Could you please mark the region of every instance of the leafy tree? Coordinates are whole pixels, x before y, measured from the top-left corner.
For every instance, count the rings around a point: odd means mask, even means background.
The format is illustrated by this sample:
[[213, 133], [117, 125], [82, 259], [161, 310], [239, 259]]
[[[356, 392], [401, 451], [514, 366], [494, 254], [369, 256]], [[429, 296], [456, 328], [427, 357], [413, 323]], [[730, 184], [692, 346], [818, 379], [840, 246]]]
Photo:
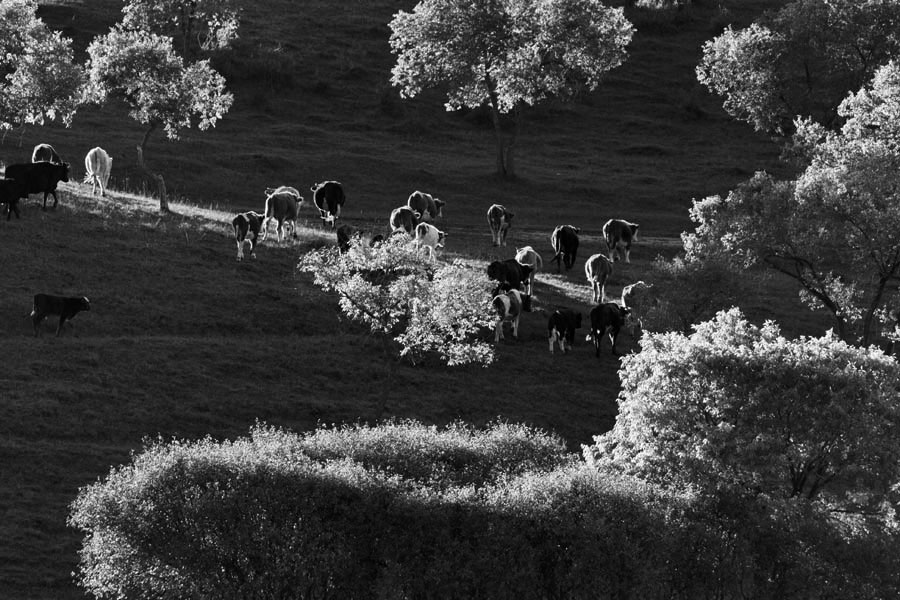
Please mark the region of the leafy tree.
[[211, 51], [226, 48], [236, 39], [239, 24], [240, 6], [236, 0], [129, 0], [123, 8], [123, 24], [126, 28], [134, 30], [144, 30], [171, 37], [181, 44], [181, 56], [194, 57], [202, 51]]
[[596, 464], [609, 466], [676, 489], [695, 486], [708, 491], [731, 488], [774, 498], [820, 499], [843, 510], [867, 509], [883, 500], [892, 485], [900, 484], [900, 366], [878, 350], [853, 347], [829, 334], [819, 338], [785, 339], [772, 321], [758, 328], [748, 323], [737, 308], [697, 326], [694, 334], [648, 334], [642, 342], [642, 352], [623, 359], [618, 420], [613, 430], [595, 438], [596, 445], [584, 448], [587, 459]]
[[795, 115], [807, 116], [830, 127], [836, 122], [836, 109], [848, 91], [857, 89], [872, 77], [877, 68], [900, 54], [900, 3], [892, 0], [797, 0], [774, 12], [769, 12], [747, 28], [738, 30], [730, 28], [704, 45], [702, 59], [697, 68], [698, 80], [713, 92], [724, 97], [724, 109], [734, 117], [752, 124], [756, 130], [781, 134], [790, 133]]
[[382, 335], [386, 345], [400, 357], [415, 362], [434, 352], [450, 366], [472, 363], [487, 365], [493, 361], [493, 346], [478, 338], [479, 330], [492, 324], [489, 311], [490, 286], [484, 274], [460, 263], [436, 263], [403, 236], [395, 236], [371, 247], [357, 239], [352, 241], [349, 251], [341, 254], [335, 246], [306, 253], [300, 260], [298, 269], [315, 275], [314, 282], [324, 290], [337, 292], [341, 309], [349, 317], [368, 326], [373, 333]]
[[71, 41], [50, 30], [36, 15], [37, 3], [33, 0], [0, 0], [0, 91], [0, 128], [9, 129], [26, 124], [42, 125], [47, 121], [61, 120], [68, 127], [79, 104], [79, 91], [84, 79], [84, 71], [74, 63]]
[[163, 175], [152, 173], [144, 164], [145, 148], [152, 133], [161, 127], [169, 139], [178, 139], [181, 130], [196, 125], [201, 131], [213, 126], [230, 108], [234, 97], [225, 90], [225, 79], [212, 68], [206, 59], [188, 63], [174, 51], [171, 38], [142, 30], [130, 29], [118, 24], [109, 33], [94, 40], [89, 47], [87, 99], [101, 104], [111, 98], [123, 101], [129, 107], [129, 116], [147, 128], [137, 149], [139, 166], [158, 184], [161, 212], [169, 212]]
[[789, 276], [800, 284], [803, 296], [811, 308], [825, 308], [833, 314], [839, 336], [846, 340], [869, 345], [897, 322], [898, 292], [895, 280], [900, 273], [900, 182], [895, 175], [900, 167], [900, 137], [896, 120], [900, 112], [900, 66], [892, 62], [878, 70], [870, 87], [848, 97], [838, 110], [846, 122], [839, 132], [829, 132], [809, 119], [799, 120], [794, 147], [808, 165], [797, 181], [778, 181], [762, 172], [733, 190], [725, 200], [715, 195], [694, 204], [690, 215], [697, 225], [695, 233], [683, 235], [688, 260], [728, 257], [740, 269], [760, 262]]
[[[447, 87], [447, 110], [486, 106], [490, 112], [497, 145], [497, 174], [514, 177], [514, 145], [520, 128], [522, 108], [551, 98], [570, 99], [583, 89], [592, 90], [598, 86], [603, 75], [623, 62], [634, 30], [620, 9], [608, 8], [597, 0], [423, 0], [409, 13], [400, 10], [389, 24], [392, 30], [390, 45], [398, 59], [392, 71], [392, 84], [400, 88], [402, 97], [412, 98], [429, 87]], [[500, 117], [512, 115], [513, 132], [505, 137]]]

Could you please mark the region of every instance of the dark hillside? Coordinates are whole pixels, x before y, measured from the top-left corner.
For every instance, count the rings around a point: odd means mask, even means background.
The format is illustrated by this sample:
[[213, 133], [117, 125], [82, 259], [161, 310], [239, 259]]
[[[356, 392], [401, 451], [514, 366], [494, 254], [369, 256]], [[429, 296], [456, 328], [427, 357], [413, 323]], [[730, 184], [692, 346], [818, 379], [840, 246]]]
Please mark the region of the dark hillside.
[[[28, 161], [34, 143], [51, 142], [81, 178], [85, 151], [100, 144], [114, 157], [111, 196], [85, 200], [83, 185], [64, 184], [57, 211], [40, 212], [35, 197], [24, 203], [21, 220], [1, 221], [4, 276], [0, 281], [0, 351], [6, 358], [0, 390], [0, 598], [81, 598], [69, 575], [76, 568], [79, 539], [65, 524], [67, 507], [79, 489], [128, 459], [145, 437], [226, 438], [245, 434], [256, 419], [300, 430], [325, 424], [408, 416], [439, 425], [459, 418], [480, 425], [497, 418], [534, 425], [560, 434], [574, 451], [614, 423], [618, 362], [607, 353], [597, 360], [581, 335], [572, 354], [551, 356], [547, 351], [546, 318], [540, 311], [524, 315], [521, 341], [503, 343], [492, 368], [397, 367], [392, 379], [378, 343], [339, 316], [335, 302], [293, 271], [298, 251], [333, 241], [307, 211], [300, 244], [264, 243], [256, 260], [238, 264], [226, 224], [235, 209], [262, 208], [264, 187], [283, 183], [305, 190], [316, 180], [339, 179], [348, 191], [347, 222], [384, 229], [390, 211], [416, 189], [434, 192], [448, 202], [441, 228], [449, 232], [445, 255], [478, 262], [511, 256], [516, 245], [532, 244], [548, 259], [550, 230], [560, 222], [576, 222], [584, 228], [583, 248], [572, 273], [544, 272], [536, 283], [538, 309], [567, 305], [587, 312], [590, 295], [583, 278], [583, 259], [600, 249], [599, 228], [613, 215], [640, 221], [643, 236], [630, 265], [617, 265], [608, 293], [643, 276], [655, 255], [675, 253], [691, 197], [724, 192], [757, 169], [774, 167], [777, 149], [744, 126], [729, 121], [715, 101], [696, 86], [693, 71], [701, 45], [724, 22], [717, 3], [701, 1], [679, 22], [641, 15], [628, 64], [611, 74], [605, 86], [576, 105], [549, 105], [530, 110], [519, 148], [520, 180], [502, 183], [493, 177], [493, 141], [482, 114], [446, 114], [439, 94], [402, 102], [389, 84], [388, 20], [397, 9], [412, 9], [413, 1], [346, 2], [272, 0], [247, 4], [238, 47], [214, 60], [229, 78], [236, 104], [217, 128], [209, 132], [188, 131], [178, 143], [152, 138], [147, 161], [166, 176], [176, 215], [160, 221], [151, 201], [124, 192], [142, 189], [133, 151], [144, 132], [117, 107], [83, 108], [71, 128], [28, 128], [2, 137], [0, 157], [5, 163]], [[117, 20], [121, 2], [112, 0], [42, 2], [41, 15], [76, 41], [79, 51]], [[93, 307], [57, 340], [47, 322], [39, 339], [32, 338], [28, 313], [35, 292], [89, 296]], [[492, 202], [501, 202], [517, 213], [508, 248], [492, 249], [483, 213]], [[764, 301], [753, 307], [754, 317], [788, 318], [798, 331], [817, 331], [821, 323], [795, 319], [796, 303], [780, 303], [774, 315]], [[776, 1], [742, 2], [722, 2], [742, 22]]]

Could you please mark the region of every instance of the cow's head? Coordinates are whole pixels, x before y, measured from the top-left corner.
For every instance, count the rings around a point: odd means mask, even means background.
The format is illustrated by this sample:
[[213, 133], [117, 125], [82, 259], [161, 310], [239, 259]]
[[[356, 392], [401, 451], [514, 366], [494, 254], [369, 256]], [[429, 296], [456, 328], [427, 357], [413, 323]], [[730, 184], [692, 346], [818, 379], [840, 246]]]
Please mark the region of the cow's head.
[[88, 298], [86, 297], [82, 297], [79, 302], [79, 306], [78, 307], [80, 311], [89, 311], [90, 309], [90, 302]]
[[64, 161], [60, 166], [59, 173], [60, 171], [60, 180], [63, 182], [69, 182], [68, 173], [69, 175], [69, 170], [70, 164]]
[[443, 248], [446, 236], [445, 232], [438, 230], [438, 241], [435, 247], [439, 247]]
[[435, 212], [433, 216], [436, 218], [438, 217], [442, 217], [442, 209], [446, 202], [434, 197], [434, 202]]
[[494, 261], [488, 265], [487, 270], [487, 274], [490, 279], [501, 281], [505, 281], [506, 277], [506, 266], [503, 262], [499, 261]]

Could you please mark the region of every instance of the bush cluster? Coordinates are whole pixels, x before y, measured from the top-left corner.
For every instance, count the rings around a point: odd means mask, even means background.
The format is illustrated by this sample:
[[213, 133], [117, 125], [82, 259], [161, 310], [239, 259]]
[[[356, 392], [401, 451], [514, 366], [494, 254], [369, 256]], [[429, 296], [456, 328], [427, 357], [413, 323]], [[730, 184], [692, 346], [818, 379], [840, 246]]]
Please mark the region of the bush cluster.
[[79, 575], [81, 584], [97, 597], [342, 598], [784, 598], [827, 597], [826, 591], [897, 590], [895, 578], [880, 582], [872, 573], [890, 573], [898, 558], [880, 546], [853, 544], [854, 536], [821, 526], [815, 516], [786, 506], [776, 511], [743, 498], [719, 499], [667, 491], [631, 477], [590, 468], [565, 452], [561, 441], [537, 430], [500, 423], [480, 431], [459, 424], [440, 429], [405, 420], [372, 427], [323, 428], [302, 436], [258, 425], [247, 438], [231, 442], [155, 443], [100, 482], [83, 489], [72, 508], [70, 523], [86, 532]]

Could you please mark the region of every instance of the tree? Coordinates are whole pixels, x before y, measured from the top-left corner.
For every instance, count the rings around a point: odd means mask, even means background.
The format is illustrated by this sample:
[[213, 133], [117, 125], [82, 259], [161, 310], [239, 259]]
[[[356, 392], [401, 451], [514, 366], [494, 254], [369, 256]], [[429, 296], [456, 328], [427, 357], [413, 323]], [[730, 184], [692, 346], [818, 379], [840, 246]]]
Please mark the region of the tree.
[[680, 489], [693, 486], [706, 490], [730, 488], [777, 498], [819, 499], [846, 510], [863, 508], [859, 504], [877, 505], [900, 480], [900, 368], [896, 361], [873, 348], [865, 349], [848, 345], [830, 333], [820, 338], [785, 339], [772, 321], [758, 328], [748, 323], [738, 309], [731, 309], [696, 327], [695, 334], [647, 334], [642, 343], [642, 352], [625, 358], [620, 371], [619, 415], [614, 430], [594, 438], [595, 445], [584, 449], [590, 462], [614, 467], [647, 480]]
[[0, 128], [8, 130], [25, 124], [43, 125], [47, 121], [61, 120], [68, 127], [76, 111], [79, 101], [79, 91], [84, 79], [84, 71], [74, 63], [71, 41], [50, 30], [36, 15], [37, 3], [33, 0], [0, 0], [0, 91]]
[[492, 345], [478, 339], [479, 332], [493, 323], [489, 312], [490, 286], [485, 275], [460, 263], [436, 263], [403, 236], [395, 236], [372, 247], [355, 239], [346, 253], [341, 253], [333, 246], [304, 254], [297, 268], [315, 275], [315, 284], [327, 291], [337, 292], [341, 309], [347, 316], [368, 326], [372, 332], [381, 335], [387, 350], [414, 362], [434, 353], [450, 366], [472, 363], [489, 365], [494, 357]]
[[123, 25], [130, 30], [144, 30], [170, 37], [180, 43], [182, 56], [195, 57], [200, 53], [226, 48], [236, 39], [239, 22], [240, 7], [236, 0], [130, 0], [123, 9]]
[[695, 203], [690, 214], [697, 226], [695, 233], [683, 235], [688, 260], [699, 260], [726, 257], [740, 270], [760, 262], [798, 281], [807, 305], [832, 312], [840, 338], [865, 345], [877, 341], [884, 328], [892, 329], [897, 322], [900, 297], [895, 280], [900, 274], [900, 182], [895, 175], [900, 167], [900, 133], [896, 120], [900, 112], [900, 66], [892, 62], [878, 70], [870, 88], [848, 96], [837, 111], [846, 121], [839, 132], [831, 132], [807, 119], [798, 121], [793, 147], [808, 165], [796, 181], [778, 181], [762, 172], [733, 190], [725, 200], [716, 195]]
[[730, 28], [704, 45], [702, 58], [697, 68], [698, 80], [711, 91], [724, 97], [724, 108], [730, 115], [753, 125], [756, 130], [777, 134], [790, 134], [795, 115], [807, 116], [830, 127], [836, 124], [837, 108], [847, 92], [857, 89], [872, 77], [876, 69], [891, 58], [900, 56], [900, 3], [892, 0], [797, 0], [774, 12], [768, 12], [757, 22], [744, 29], [736, 30]]
[[[514, 150], [523, 108], [552, 98], [571, 99], [584, 89], [593, 90], [598, 86], [603, 75], [623, 62], [634, 30], [620, 9], [607, 8], [597, 0], [424, 0], [416, 5], [412, 13], [399, 11], [390, 23], [392, 31], [390, 45], [398, 59], [392, 71], [392, 84], [400, 88], [401, 97], [412, 98], [427, 88], [447, 86], [447, 111], [486, 106], [490, 113], [497, 146], [497, 174], [507, 177], [514, 177]], [[513, 123], [511, 135], [505, 136], [500, 117], [511, 114]]]
[[169, 139], [178, 139], [181, 130], [196, 124], [201, 131], [213, 126], [230, 108], [234, 97], [225, 90], [225, 80], [205, 59], [187, 64], [175, 52], [170, 38], [142, 30], [134, 30], [117, 24], [109, 33], [94, 40], [88, 48], [88, 63], [89, 81], [86, 91], [86, 98], [99, 104], [113, 98], [124, 101], [132, 118], [147, 128], [137, 149], [139, 166], [158, 184], [161, 213], [169, 212], [163, 175], [153, 173], [145, 166], [144, 157], [147, 142], [154, 131], [162, 127]]

